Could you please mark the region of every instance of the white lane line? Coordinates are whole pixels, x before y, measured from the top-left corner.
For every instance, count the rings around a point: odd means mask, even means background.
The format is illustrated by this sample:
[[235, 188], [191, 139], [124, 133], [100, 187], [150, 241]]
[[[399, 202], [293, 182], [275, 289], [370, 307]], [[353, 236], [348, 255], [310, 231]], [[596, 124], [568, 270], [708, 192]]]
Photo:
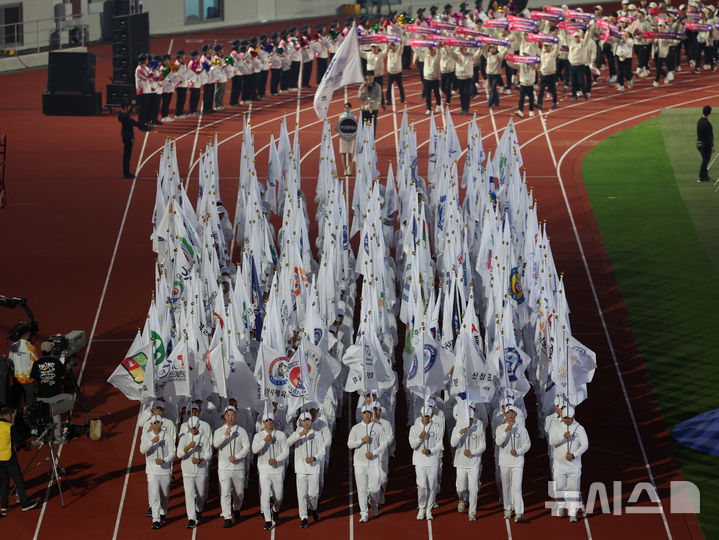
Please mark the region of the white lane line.
[[[569, 216], [575, 239], [577, 243], [582, 261], [590, 286], [595, 306], [597, 310], [605, 337], [609, 346], [610, 353], [624, 398], [632, 423], [634, 431], [644, 462], [650, 482], [656, 487], [656, 484], [636, 418], [626, 387], [613, 343], [590, 269], [585, 252], [574, 218], [561, 173], [561, 167], [566, 157], [578, 146], [597, 134], [617, 126], [648, 115], [660, 112], [663, 108], [657, 108], [619, 121], [599, 129], [582, 138], [566, 150], [560, 158], [556, 166], [558, 181]], [[659, 499], [659, 507], [667, 537], [671, 540], [672, 536], [661, 499]], [[682, 106], [693, 102], [706, 100], [708, 96], [681, 102]], [[675, 108], [679, 105], [671, 105], [664, 108]]]
[[[559, 177], [559, 170], [557, 161], [547, 128], [544, 115], [540, 110], [538, 116], [539, 116], [543, 131], [545, 135], [547, 144], [551, 159], [557, 173], [557, 177]], [[588, 540], [592, 540], [592, 535], [589, 523], [589, 516], [584, 510], [582, 513], [583, 521], [587, 535]], [[574, 225], [573, 219], [571, 215], [571, 210], [568, 205], [569, 214], [573, 225]]]
[[[126, 496], [133, 459], [137, 442], [140, 425], [135, 424], [134, 430], [134, 434], [130, 453], [127, 464], [120, 501], [117, 512], [113, 534], [113, 540], [117, 538], [125, 500]], [[142, 405], [140, 405], [138, 411], [138, 418], [139, 420], [139, 415], [142, 409]]]
[[[131, 186], [115, 244], [104, 283], [88, 341], [81, 365], [77, 380], [78, 388], [81, 384], [93, 342], [99, 318], [104, 302], [110, 278], [119, 248], [120, 243], [126, 222], [137, 181], [137, 175], [133, 180]], [[37, 539], [43, 522], [53, 481], [52, 476], [48, 483], [45, 496], [35, 529], [33, 539]], [[145, 136], [138, 162], [142, 159], [147, 143], [149, 133], [145, 131]], [[60, 443], [57, 452], [58, 460], [61, 456], [64, 448], [64, 443]]]

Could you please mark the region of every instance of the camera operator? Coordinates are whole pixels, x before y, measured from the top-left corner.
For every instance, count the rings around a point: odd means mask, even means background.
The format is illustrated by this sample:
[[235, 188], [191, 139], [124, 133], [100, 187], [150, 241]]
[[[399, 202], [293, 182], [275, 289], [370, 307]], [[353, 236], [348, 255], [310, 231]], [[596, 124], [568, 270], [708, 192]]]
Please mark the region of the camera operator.
[[[50, 351], [42, 351], [43, 356], [34, 362], [30, 374], [31, 378], [35, 381], [37, 401], [45, 401], [55, 397], [63, 392], [63, 383], [67, 375], [67, 371], [65, 366], [55, 354], [58, 352], [54, 349]], [[56, 415], [52, 418], [55, 425], [54, 432], [55, 439], [60, 439], [62, 435], [62, 419], [60, 415]]]
[[11, 344], [9, 358], [13, 366], [15, 378], [22, 388], [25, 395], [25, 401], [24, 406], [26, 410], [35, 400], [35, 384], [30, 375], [34, 362], [38, 359], [38, 354], [36, 349], [31, 342], [33, 338], [32, 326], [28, 323], [23, 322], [17, 324], [15, 328], [15, 334], [18, 338], [16, 342]]
[[15, 451], [15, 446], [19, 443], [14, 425], [15, 417], [15, 410], [9, 407], [3, 407], [0, 411], [0, 516], [4, 517], [9, 507], [9, 479], [12, 478], [15, 484], [20, 501], [21, 507], [24, 512], [37, 506], [37, 502], [30, 501], [27, 497], [23, 478]]

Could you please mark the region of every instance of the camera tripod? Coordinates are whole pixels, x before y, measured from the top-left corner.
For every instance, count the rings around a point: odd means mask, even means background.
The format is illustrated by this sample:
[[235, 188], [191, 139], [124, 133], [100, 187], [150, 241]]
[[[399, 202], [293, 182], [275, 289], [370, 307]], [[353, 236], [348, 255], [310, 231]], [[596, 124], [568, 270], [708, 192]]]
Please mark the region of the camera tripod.
[[23, 478], [31, 470], [41, 465], [43, 461], [34, 462], [43, 447], [47, 445], [49, 456], [44, 459], [48, 461], [48, 473], [50, 477], [47, 496], [49, 496], [49, 490], [53, 482], [57, 485], [62, 507], [65, 507], [62, 483], [64, 479], [71, 492], [75, 496], [75, 491], [57, 452], [53, 445], [55, 441], [54, 431], [56, 427], [56, 423], [50, 423], [32, 444], [37, 447], [23, 473]]

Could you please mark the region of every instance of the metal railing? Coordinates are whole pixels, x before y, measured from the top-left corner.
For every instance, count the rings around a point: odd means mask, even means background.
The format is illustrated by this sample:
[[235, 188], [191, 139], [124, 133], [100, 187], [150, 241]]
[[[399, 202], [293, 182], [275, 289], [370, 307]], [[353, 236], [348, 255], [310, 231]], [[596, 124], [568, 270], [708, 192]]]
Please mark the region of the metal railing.
[[89, 28], [86, 15], [82, 14], [75, 14], [52, 18], [29, 21], [0, 25], [0, 48], [4, 56], [20, 55], [67, 48], [72, 47], [85, 46], [89, 41]]

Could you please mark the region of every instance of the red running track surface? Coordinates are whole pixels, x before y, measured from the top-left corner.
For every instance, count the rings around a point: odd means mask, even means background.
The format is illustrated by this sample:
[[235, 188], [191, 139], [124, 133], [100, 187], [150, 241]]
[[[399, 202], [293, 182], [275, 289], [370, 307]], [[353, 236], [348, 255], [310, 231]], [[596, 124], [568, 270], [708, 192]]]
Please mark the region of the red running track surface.
[[[105, 382], [128, 348], [147, 311], [153, 284], [153, 257], [149, 239], [159, 153], [165, 136], [175, 137], [182, 176], [190, 175], [191, 198], [196, 192], [196, 168], [190, 168], [211, 135], [219, 137], [222, 196], [228, 208], [234, 207], [239, 170], [242, 118], [248, 107], [176, 122], [136, 136], [134, 156], [141, 164], [136, 181], [121, 179], [121, 145], [116, 117], [45, 117], [39, 108], [47, 71], [43, 69], [2, 76], [2, 130], [8, 134], [8, 207], [0, 213], [1, 294], [28, 297], [41, 325], [41, 336], [84, 328], [93, 339], [82, 364], [82, 387], [92, 411], [107, 411], [108, 438], [100, 443], [81, 438], [63, 447], [61, 457], [76, 491], [65, 491], [67, 507], [62, 509], [54, 486], [44, 508], [25, 513], [14, 507], [0, 524], [16, 538], [75, 538], [84, 532], [93, 538], [205, 538], [212, 536], [283, 539], [298, 538], [450, 538], [472, 534], [486, 538], [612, 538], [703, 538], [695, 516], [669, 514], [669, 481], [681, 479], [671, 446], [582, 182], [580, 165], [585, 154], [604, 137], [652, 117], [663, 107], [698, 106], [718, 95], [716, 74], [680, 72], [674, 84], [653, 89], [647, 79], [621, 94], [603, 84], [594, 89], [591, 100], [571, 104], [565, 99], [545, 118], [515, 118], [529, 182], [538, 200], [540, 217], [547, 219], [557, 268], [564, 272], [575, 335], [597, 353], [599, 367], [590, 388], [590, 398], [578, 411], [590, 437], [590, 452], [585, 456], [582, 486], [585, 497], [590, 482], [603, 482], [612, 498], [612, 481], [623, 481], [621, 499], [626, 502], [635, 483], [649, 480], [649, 466], [657, 484], [665, 513], [609, 515], [595, 514], [575, 525], [550, 516], [544, 505], [549, 470], [544, 442], [538, 438], [531, 405], [529, 425], [533, 446], [527, 458], [524, 484], [527, 524], [505, 524], [498, 501], [491, 452], [486, 453], [478, 523], [470, 524], [457, 511], [452, 467], [446, 459], [439, 508], [432, 523], [415, 521], [416, 497], [401, 396], [398, 400], [397, 456], [391, 463], [387, 502], [379, 518], [359, 525], [357, 508], [349, 508], [350, 468], [345, 442], [349, 417], [342, 417], [332, 450], [332, 464], [320, 507], [323, 520], [306, 531], [297, 528], [294, 478], [288, 474], [282, 524], [270, 533], [261, 530], [255, 479], [246, 492], [242, 523], [222, 532], [214, 482], [204, 524], [194, 531], [185, 530], [184, 500], [178, 467], [172, 487], [168, 525], [159, 531], [149, 531], [143, 460], [134, 443], [137, 403], [128, 401]], [[269, 135], [277, 132], [284, 112], [293, 128], [297, 94], [286, 94], [256, 103], [251, 115], [260, 177], [266, 166]], [[302, 91], [300, 116], [303, 186], [309, 200], [313, 198], [321, 128], [312, 109], [312, 91]], [[227, 39], [280, 29], [283, 25], [152, 39], [153, 51], [191, 49], [215, 37]], [[474, 100], [487, 151], [492, 151], [518, 100], [516, 95], [502, 97], [502, 106], [490, 117], [483, 100]], [[406, 73], [410, 120], [416, 123], [420, 144], [428, 139], [428, 124], [416, 74]], [[380, 115], [377, 144], [383, 175], [395, 154], [393, 114], [389, 110]], [[32, 497], [43, 500], [48, 482], [46, 464], [32, 468], [25, 477]], [[98, 56], [97, 85], [110, 73], [109, 45], [92, 47]], [[0, 311], [0, 331], [20, 320], [20, 312]], [[455, 116], [461, 142], [466, 143], [466, 117]], [[344, 95], [337, 93], [329, 114], [339, 115]], [[630, 415], [618, 374], [622, 376], [638, 429]], [[426, 162], [426, 144], [420, 148], [421, 168]], [[20, 462], [27, 464], [31, 455], [23, 451]], [[643, 506], [655, 508], [644, 494]]]

